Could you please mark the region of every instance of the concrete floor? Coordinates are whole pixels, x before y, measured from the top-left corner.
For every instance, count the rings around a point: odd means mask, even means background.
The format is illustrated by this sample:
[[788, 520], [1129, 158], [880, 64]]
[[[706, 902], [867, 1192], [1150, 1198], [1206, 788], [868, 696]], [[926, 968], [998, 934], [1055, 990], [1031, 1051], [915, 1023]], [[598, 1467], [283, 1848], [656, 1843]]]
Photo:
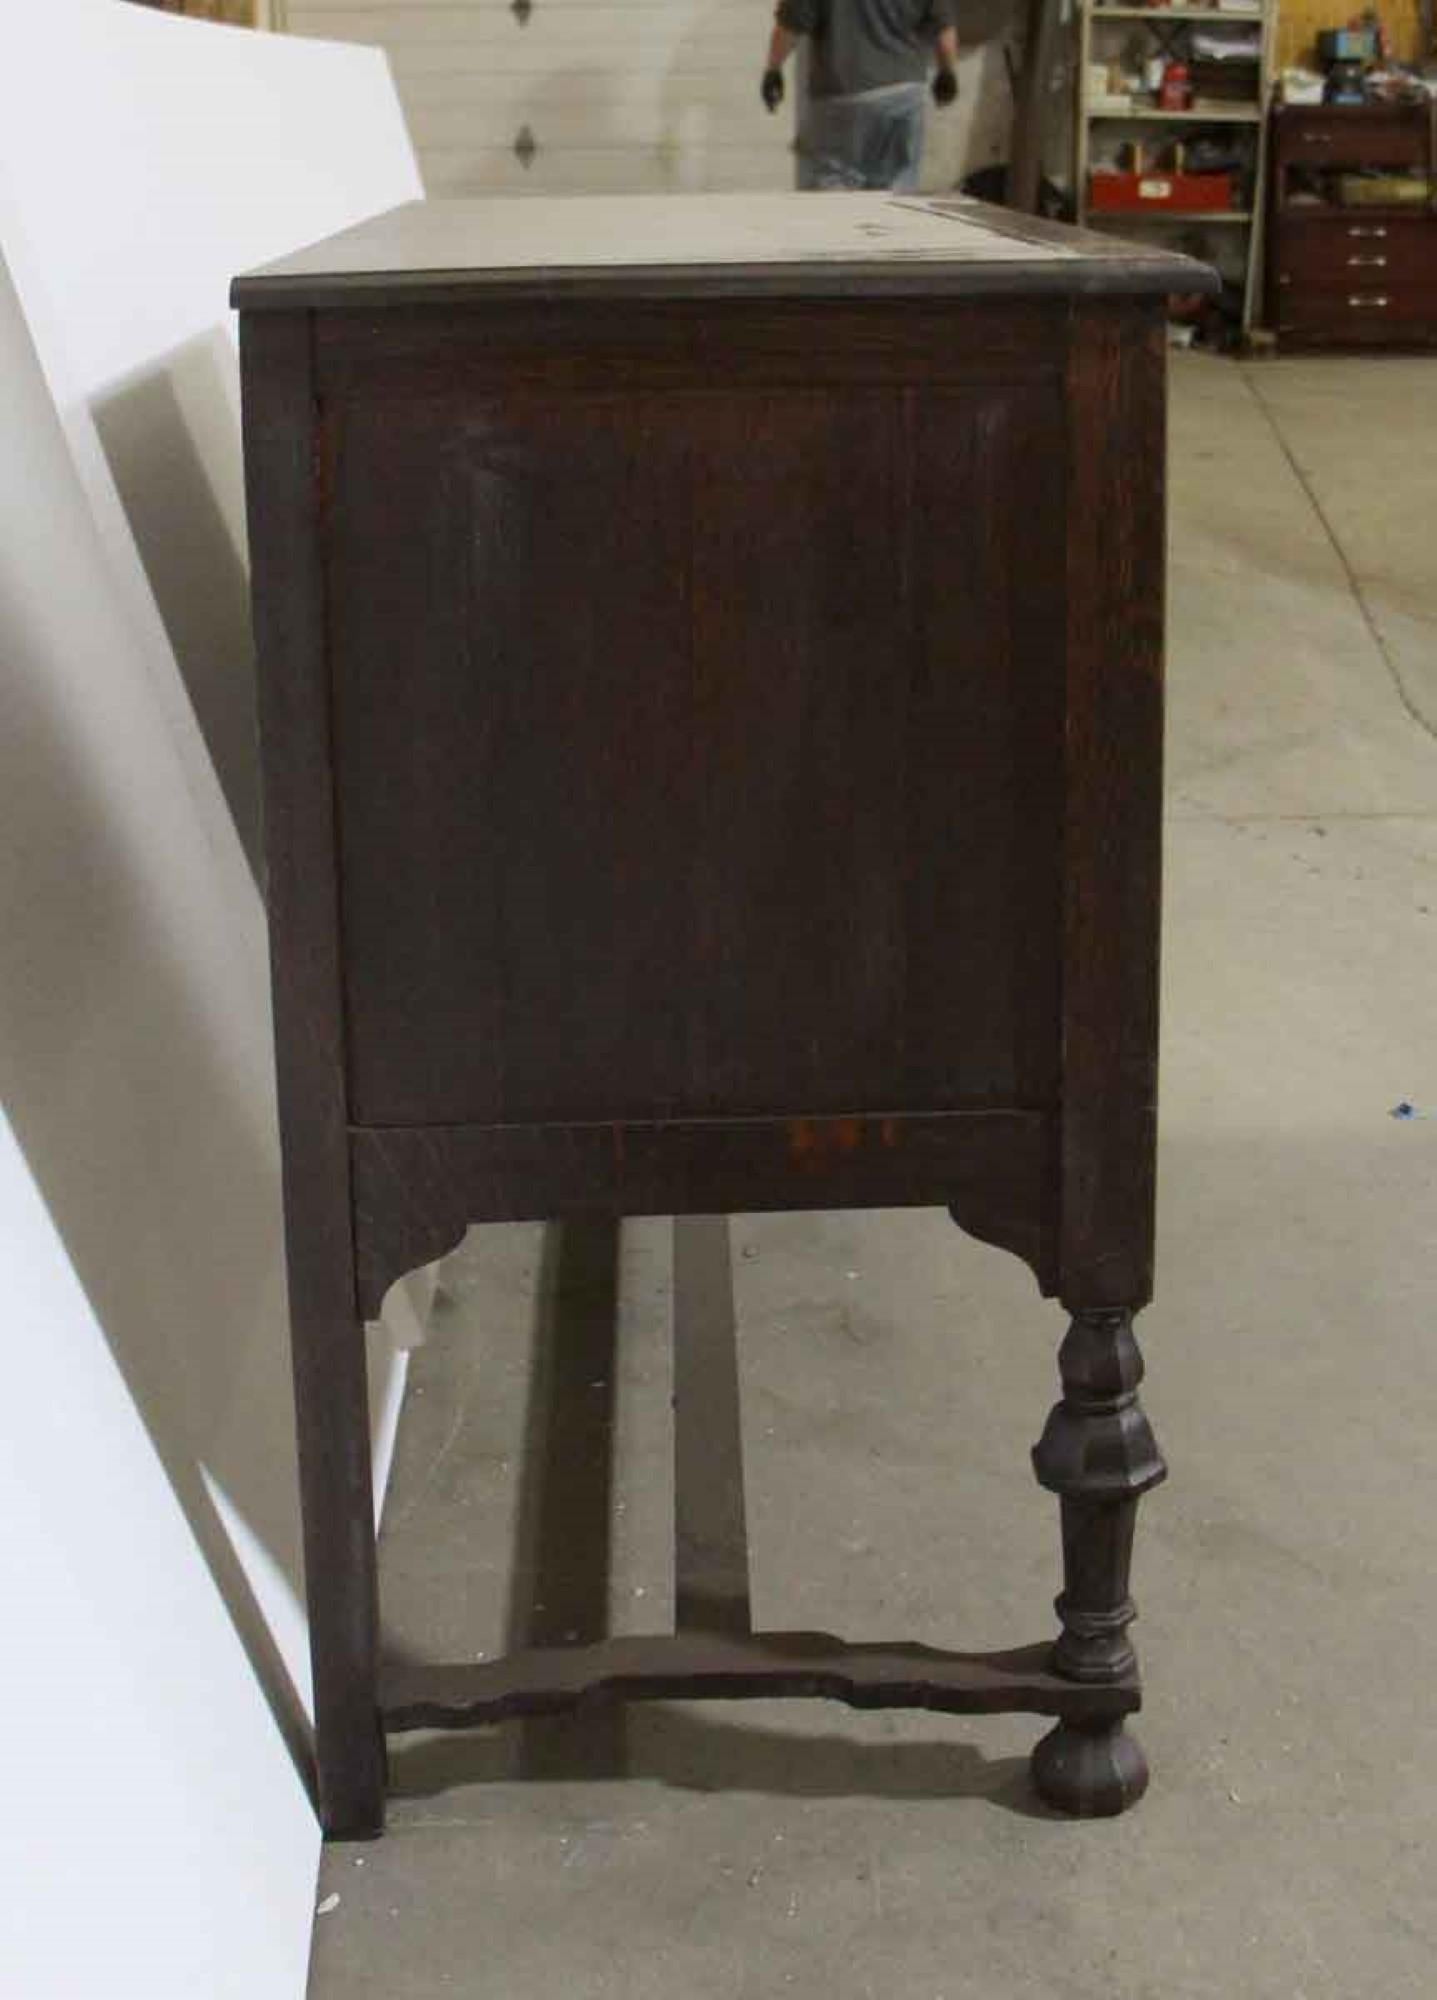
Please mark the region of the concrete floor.
[[[339, 1901], [316, 1921], [313, 2000], [1424, 2000], [1437, 1988], [1437, 1121], [1394, 1122], [1401, 1098], [1437, 1111], [1437, 365], [1421, 361], [1270, 362], [1253, 368], [1184, 356], [1174, 366], [1166, 1020], [1158, 1301], [1140, 1326], [1149, 1364], [1146, 1399], [1174, 1476], [1142, 1506], [1135, 1588], [1148, 1685], [1140, 1732], [1154, 1769], [1147, 1800], [1115, 1822], [1066, 1822], [1030, 1798], [1023, 1762], [1041, 1726], [1030, 1720], [857, 1715], [819, 1703], [631, 1710], [625, 1723], [405, 1740], [395, 1762], [391, 1831], [381, 1844], [328, 1851], [320, 1894]], [[1054, 1393], [1061, 1314], [1038, 1299], [1023, 1268], [929, 1213], [785, 1216], [735, 1224], [755, 1608], [760, 1623], [1019, 1644], [1047, 1631], [1057, 1582], [1055, 1507], [1031, 1482], [1026, 1453]], [[400, 1644], [452, 1657], [505, 1644], [506, 1633], [663, 1629], [669, 1614], [669, 1230], [659, 1223], [626, 1230], [618, 1269], [619, 1349], [611, 1378], [603, 1246], [522, 1228], [476, 1232], [447, 1269], [448, 1302], [416, 1362], [382, 1551], [386, 1623]], [[614, 1384], [617, 1472], [611, 1494], [574, 1469], [609, 1414], [610, 1389], [560, 1443], [570, 1472], [546, 1498], [520, 1485], [525, 1427], [534, 1435], [545, 1398], [526, 1369], [535, 1317], [560, 1311], [574, 1329], [571, 1369]], [[612, 1524], [607, 1608], [584, 1564]]]

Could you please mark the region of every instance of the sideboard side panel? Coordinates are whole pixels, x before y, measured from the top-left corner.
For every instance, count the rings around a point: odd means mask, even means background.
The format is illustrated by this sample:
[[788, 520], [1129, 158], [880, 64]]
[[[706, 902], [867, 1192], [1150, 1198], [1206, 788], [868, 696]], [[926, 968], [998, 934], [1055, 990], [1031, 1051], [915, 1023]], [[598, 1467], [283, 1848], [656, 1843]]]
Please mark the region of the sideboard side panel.
[[[357, 329], [323, 402], [335, 507], [328, 541], [351, 1114], [355, 1126], [486, 1125], [1051, 1107], [1056, 1093], [1063, 712], [1063, 423], [1060, 385], [1041, 342], [1007, 381], [944, 346], [941, 323], [892, 309], [846, 320], [842, 355], [822, 314], [810, 318], [806, 350], [858, 379], [814, 386], [795, 354], [765, 357], [751, 328], [740, 372], [696, 370], [670, 320], [634, 339], [667, 341], [656, 387], [647, 361], [623, 388], [586, 353], [580, 324], [567, 377], [551, 350], [538, 388], [519, 359], [507, 391], [435, 320], [449, 368], [385, 354], [407, 329], [376, 323], [367, 359]], [[977, 311], [949, 315], [955, 348], [971, 345]], [[885, 366], [881, 328], [901, 335]], [[1000, 352], [1007, 319], [987, 314]]]
[[1061, 1165], [1061, 1296], [1070, 1307], [1141, 1306], [1151, 1294], [1154, 1227], [1163, 716], [1165, 332], [1161, 302], [1079, 302], [1072, 307], [1067, 387], [1067, 707]]

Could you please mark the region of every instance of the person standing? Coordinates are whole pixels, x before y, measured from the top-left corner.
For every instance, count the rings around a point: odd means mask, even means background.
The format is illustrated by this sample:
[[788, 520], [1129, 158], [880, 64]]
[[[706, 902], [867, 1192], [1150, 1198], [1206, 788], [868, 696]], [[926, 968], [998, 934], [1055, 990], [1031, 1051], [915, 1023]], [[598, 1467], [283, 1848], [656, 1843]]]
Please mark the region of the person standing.
[[931, 59], [937, 58], [931, 93], [940, 108], [956, 100], [958, 47], [956, 0], [779, 0], [760, 95], [769, 112], [776, 114], [785, 97], [784, 65], [801, 39], [810, 41], [810, 65], [807, 100], [800, 118], [797, 147], [799, 187], [809, 189], [856, 188], [910, 190], [917, 186], [923, 143], [924, 90]]

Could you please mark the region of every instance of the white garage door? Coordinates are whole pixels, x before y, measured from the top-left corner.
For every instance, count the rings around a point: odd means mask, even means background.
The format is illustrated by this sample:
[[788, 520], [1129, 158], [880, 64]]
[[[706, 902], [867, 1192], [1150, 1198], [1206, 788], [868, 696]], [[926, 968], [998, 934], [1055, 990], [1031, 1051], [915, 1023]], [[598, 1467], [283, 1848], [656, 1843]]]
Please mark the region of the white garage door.
[[289, 0], [278, 12], [290, 32], [380, 44], [388, 51], [429, 193], [619, 192], [780, 188], [792, 185], [792, 123], [787, 111], [771, 118], [759, 102], [758, 85], [772, 19], [771, 0], [488, 0]]
[[[271, 0], [275, 24], [293, 33], [381, 45], [389, 55], [429, 194], [779, 189], [793, 185], [791, 103], [775, 118], [764, 112], [757, 93], [772, 20], [772, 0], [424, 0]], [[1011, 106], [1003, 55], [1027, 0], [961, 0], [962, 96], [956, 109], [930, 116], [923, 177], [925, 186], [950, 189], [966, 171], [1004, 157]]]

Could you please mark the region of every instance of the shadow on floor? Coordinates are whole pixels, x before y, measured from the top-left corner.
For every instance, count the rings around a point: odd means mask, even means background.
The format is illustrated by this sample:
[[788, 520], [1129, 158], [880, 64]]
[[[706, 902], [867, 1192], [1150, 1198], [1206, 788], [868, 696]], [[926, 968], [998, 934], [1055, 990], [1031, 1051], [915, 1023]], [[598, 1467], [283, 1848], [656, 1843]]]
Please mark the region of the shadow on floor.
[[254, 663], [248, 580], [243, 549], [236, 546], [216, 489], [241, 486], [240, 437], [232, 414], [237, 403], [237, 355], [223, 331], [196, 338], [93, 401], [91, 411], [127, 520], [219, 782], [256, 881], [263, 882], [260, 790]]
[[[628, 1709], [613, 1703], [584, 1712], [389, 1743], [390, 1791], [395, 1798], [428, 1798], [477, 1784], [635, 1779], [698, 1792], [731, 1791], [814, 1798], [983, 1799], [1027, 1818], [1058, 1818], [1031, 1793], [1026, 1757], [987, 1757], [973, 1745], [948, 1742], [869, 1743], [722, 1720], [670, 1705]], [[612, 1549], [610, 1535], [620, 1228], [617, 1223], [556, 1225], [547, 1235], [539, 1278], [506, 1638], [507, 1649], [591, 1643], [606, 1636]], [[682, 1284], [676, 1285], [676, 1387], [704, 1394], [704, 1412], [734, 1419], [675, 1424], [680, 1517], [704, 1525], [703, 1545], [680, 1538], [677, 1594], [683, 1628], [732, 1630], [748, 1613], [742, 1486], [731, 1294], [723, 1223], [688, 1219], [678, 1237]], [[706, 1575], [727, 1580], [721, 1604], [694, 1584]], [[703, 1352], [701, 1368], [683, 1360], [686, 1329]]]
[[[973, 1745], [941, 1742], [873, 1744], [752, 1727], [667, 1707], [628, 1715], [624, 1759], [601, 1774], [697, 1792], [745, 1792], [797, 1798], [981, 1799], [1029, 1819], [1062, 1819], [1031, 1792], [1027, 1757], [989, 1758]], [[606, 1726], [626, 1720], [621, 1710], [605, 1710], [596, 1716], [502, 1725], [479, 1734], [390, 1743], [390, 1790], [395, 1799], [431, 1798], [462, 1787], [512, 1781], [514, 1766], [505, 1734], [522, 1726], [526, 1736], [525, 1779], [588, 1780], [595, 1776], [595, 1746]], [[536, 1745], [542, 1749], [542, 1769], [529, 1756]]]

